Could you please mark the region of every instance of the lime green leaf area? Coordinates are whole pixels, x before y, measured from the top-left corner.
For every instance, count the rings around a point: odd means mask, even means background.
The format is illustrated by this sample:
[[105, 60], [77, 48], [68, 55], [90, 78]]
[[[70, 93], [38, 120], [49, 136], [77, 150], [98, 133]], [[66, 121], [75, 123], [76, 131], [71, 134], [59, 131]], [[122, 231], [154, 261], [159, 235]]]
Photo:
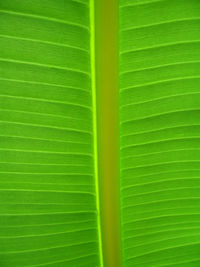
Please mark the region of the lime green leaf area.
[[[106, 201], [98, 197], [113, 192], [99, 192], [98, 161], [99, 148], [98, 135], [101, 131], [97, 129], [98, 121], [98, 104], [104, 102], [96, 97], [96, 76], [96, 59], [101, 57], [95, 53], [95, 31], [99, 28], [95, 24], [96, 0], [0, 0], [0, 267], [104, 267], [102, 250], [106, 249], [105, 255], [113, 255], [113, 246], [107, 247], [101, 240], [101, 219], [107, 216], [105, 221], [110, 220], [116, 230], [118, 223], [112, 214], [100, 214], [101, 206], [106, 205]], [[116, 204], [121, 215], [121, 238], [117, 237], [122, 244], [122, 258], [124, 267], [200, 267], [200, 261], [200, 9], [200, 0], [119, 0], [119, 52], [119, 73], [116, 77], [119, 81], [119, 108], [110, 106], [110, 113], [119, 112], [120, 138], [120, 148], [118, 144], [113, 151], [120, 149], [120, 205]], [[105, 75], [105, 84], [114, 79], [109, 71]], [[119, 167], [114, 165], [109, 168], [114, 177]], [[112, 154], [110, 144], [107, 150]], [[104, 116], [105, 125], [109, 120]], [[110, 266], [105, 262], [105, 267], [120, 267]], [[102, 166], [104, 171], [108, 163]], [[117, 140], [117, 136], [113, 136], [113, 140]]]
[[1, 0], [0, 5], [0, 172], [0, 267], [67, 266], [85, 266], [89, 267], [100, 266], [99, 260], [98, 227], [96, 189], [96, 179], [94, 172], [93, 117], [95, 113], [92, 100], [91, 73], [90, 3], [86, 0], [79, 1], [67, 0], [15, 0], [7, 1]]
[[200, 266], [200, 128], [200, 1], [196, 0], [134, 0], [121, 0], [119, 9], [120, 31], [119, 35], [120, 49], [120, 72], [121, 160], [121, 197], [123, 256], [124, 266], [137, 267], [187, 267]]

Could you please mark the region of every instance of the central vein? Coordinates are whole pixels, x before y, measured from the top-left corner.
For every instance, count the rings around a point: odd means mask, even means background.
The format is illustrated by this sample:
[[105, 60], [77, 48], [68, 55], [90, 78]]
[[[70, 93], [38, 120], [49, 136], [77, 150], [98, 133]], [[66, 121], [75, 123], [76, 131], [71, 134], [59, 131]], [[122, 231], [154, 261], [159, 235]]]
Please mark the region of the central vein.
[[101, 221], [104, 261], [106, 267], [117, 267], [121, 266], [121, 252], [120, 221], [119, 187], [119, 138], [118, 99], [118, 16], [118, 0], [95, 0], [95, 41], [96, 45], [95, 50], [96, 66], [96, 99], [97, 117], [96, 117], [98, 145], [98, 169], [100, 201]]

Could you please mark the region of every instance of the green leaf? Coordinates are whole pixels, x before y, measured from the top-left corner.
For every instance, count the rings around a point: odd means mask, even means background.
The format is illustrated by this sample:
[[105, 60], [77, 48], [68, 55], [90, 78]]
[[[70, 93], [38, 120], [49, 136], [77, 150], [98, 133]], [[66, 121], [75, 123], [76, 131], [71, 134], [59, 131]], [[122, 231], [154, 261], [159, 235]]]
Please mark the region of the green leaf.
[[121, 196], [123, 255], [124, 266], [144, 267], [157, 266], [183, 267], [199, 266], [200, 233], [199, 222], [200, 169], [199, 165], [200, 151], [199, 139], [200, 135], [199, 115], [200, 99], [200, 73], [199, 18], [200, 2], [195, 0], [151, 1], [152, 0], [141, 1], [121, 0], [120, 9], [120, 103], [121, 125]]
[[91, 68], [94, 59], [92, 49], [94, 45], [91, 32], [92, 18], [92, 6], [89, 1], [57, 0], [11, 0], [13, 1], [0, 1], [0, 149], [0, 266], [4, 267], [53, 266], [99, 266], [101, 257], [99, 238], [100, 238], [98, 203], [98, 182], [97, 178], [95, 149], [96, 145], [93, 122], [95, 122], [95, 91]]
[[[0, 0], [0, 267], [34, 267], [38, 266], [59, 267], [104, 267], [120, 267], [121, 253], [124, 267], [200, 267], [200, 216], [199, 212], [200, 202], [200, 119], [200, 0], [121, 0], [117, 1], [93, 0]], [[121, 237], [119, 229], [119, 219], [121, 215]], [[118, 104], [118, 80], [120, 104]], [[119, 5], [119, 28], [117, 9]], [[120, 124], [120, 135], [116, 130]], [[118, 189], [118, 175], [121, 183]], [[119, 72], [117, 64], [119, 56]], [[118, 36], [119, 48], [116, 40]]]

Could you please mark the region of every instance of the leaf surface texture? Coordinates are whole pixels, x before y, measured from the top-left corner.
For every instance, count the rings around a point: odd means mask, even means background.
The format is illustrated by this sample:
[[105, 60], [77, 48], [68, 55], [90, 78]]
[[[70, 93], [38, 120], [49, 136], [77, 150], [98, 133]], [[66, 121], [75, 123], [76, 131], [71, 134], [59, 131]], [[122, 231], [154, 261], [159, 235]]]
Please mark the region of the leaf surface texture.
[[90, 267], [99, 266], [99, 253], [96, 196], [96, 182], [94, 173], [93, 124], [93, 118], [94, 114], [92, 101], [90, 43], [90, 3], [86, 0], [77, 1], [73, 0], [43, 0], [13, 0], [11, 1], [0, 1], [0, 203], [0, 266], [4, 267], [69, 266], [83, 266]]
[[199, 165], [200, 149], [199, 141], [200, 135], [199, 121], [200, 109], [200, 37], [199, 33], [200, 19], [200, 2], [196, 0], [144, 0], [140, 1], [120, 0], [119, 16], [120, 24], [119, 35], [120, 49], [119, 53], [120, 67], [120, 107], [121, 199], [122, 220], [123, 266], [154, 267], [163, 266], [184, 267], [199, 266], [200, 236], [199, 222], [200, 171]]

